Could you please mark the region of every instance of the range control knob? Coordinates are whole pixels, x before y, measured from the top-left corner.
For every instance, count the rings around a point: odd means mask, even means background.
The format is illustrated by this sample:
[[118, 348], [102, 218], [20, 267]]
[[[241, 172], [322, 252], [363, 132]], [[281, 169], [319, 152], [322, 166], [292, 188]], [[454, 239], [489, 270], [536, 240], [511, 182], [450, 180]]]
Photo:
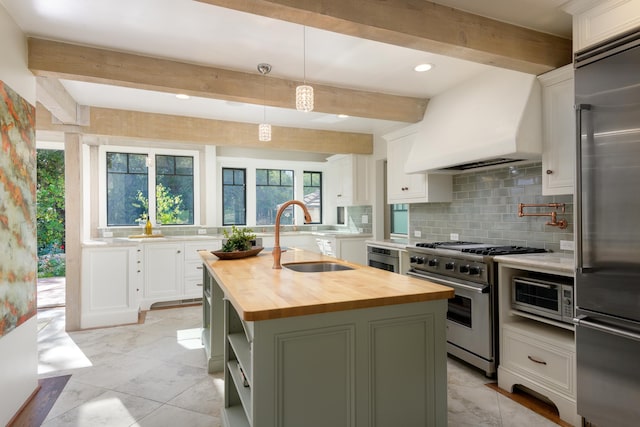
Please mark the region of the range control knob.
[[412, 264], [417, 263], [417, 257], [415, 256], [411, 256], [410, 259], [410, 263]]
[[448, 270], [454, 270], [455, 266], [455, 263], [453, 262], [449, 262], [445, 264], [445, 269]]
[[463, 265], [459, 267], [459, 272], [461, 273], [468, 274], [470, 270], [470, 266], [468, 265]]
[[425, 258], [423, 257], [417, 257], [417, 262], [415, 263], [420, 264], [424, 264], [425, 262]]
[[430, 267], [434, 267], [438, 265], [438, 260], [435, 258], [428, 260], [428, 264]]
[[470, 267], [469, 270], [469, 274], [472, 275], [480, 275], [481, 271], [482, 270], [478, 267]]

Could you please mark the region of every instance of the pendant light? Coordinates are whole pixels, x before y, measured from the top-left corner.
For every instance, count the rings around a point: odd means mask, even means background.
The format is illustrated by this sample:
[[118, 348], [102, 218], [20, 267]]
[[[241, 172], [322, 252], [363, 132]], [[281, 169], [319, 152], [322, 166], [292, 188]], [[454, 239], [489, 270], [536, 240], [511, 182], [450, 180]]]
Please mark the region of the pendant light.
[[266, 76], [271, 70], [271, 65], [266, 63], [260, 63], [257, 67], [258, 71], [263, 75], [263, 123], [259, 124], [259, 141], [266, 142], [271, 141], [271, 125], [266, 122]]
[[303, 27], [303, 71], [304, 69], [303, 85], [297, 86], [296, 89], [296, 109], [300, 111], [308, 112], [313, 111], [314, 107], [314, 95], [313, 88], [306, 84], [306, 27]]

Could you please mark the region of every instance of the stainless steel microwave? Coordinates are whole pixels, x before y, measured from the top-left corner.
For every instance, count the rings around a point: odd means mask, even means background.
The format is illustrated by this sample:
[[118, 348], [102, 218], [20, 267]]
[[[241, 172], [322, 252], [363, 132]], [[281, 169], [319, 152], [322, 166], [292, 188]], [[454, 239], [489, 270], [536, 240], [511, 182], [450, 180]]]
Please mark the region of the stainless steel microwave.
[[529, 277], [514, 277], [512, 281], [511, 298], [511, 304], [513, 309], [566, 323], [573, 323], [574, 313], [574, 288], [571, 278], [558, 277], [558, 280], [554, 279]]

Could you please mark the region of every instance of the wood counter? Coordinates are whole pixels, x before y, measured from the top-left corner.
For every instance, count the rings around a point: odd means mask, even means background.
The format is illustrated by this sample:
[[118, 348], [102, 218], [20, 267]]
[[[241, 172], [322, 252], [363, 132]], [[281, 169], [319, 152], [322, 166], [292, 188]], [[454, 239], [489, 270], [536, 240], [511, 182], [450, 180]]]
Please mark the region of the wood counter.
[[208, 270], [216, 280], [243, 320], [248, 321], [256, 321], [329, 312], [452, 298], [455, 294], [452, 288], [436, 284], [428, 281], [351, 263], [314, 253], [294, 249], [282, 253], [282, 264], [290, 262], [321, 261], [329, 261], [351, 266], [353, 270], [312, 273], [295, 272], [284, 267], [280, 270], [272, 269], [273, 259], [270, 252], [262, 252], [258, 256], [241, 259], [227, 260], [220, 260], [214, 255], [206, 251], [199, 252]]

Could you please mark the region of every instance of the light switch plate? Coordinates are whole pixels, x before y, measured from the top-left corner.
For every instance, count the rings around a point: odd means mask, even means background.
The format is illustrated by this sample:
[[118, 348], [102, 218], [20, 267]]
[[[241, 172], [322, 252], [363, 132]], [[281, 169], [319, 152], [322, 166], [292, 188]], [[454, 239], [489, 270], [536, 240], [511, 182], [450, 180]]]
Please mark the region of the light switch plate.
[[414, 237], [421, 237], [421, 231], [419, 230], [414, 230]]
[[560, 240], [560, 249], [562, 250], [566, 250], [573, 251], [574, 249], [574, 241], [572, 241]]
[[457, 233], [450, 233], [450, 240], [453, 241], [458, 241], [459, 239], [459, 234]]
[[198, 229], [198, 234], [201, 235], [207, 234], [207, 230], [204, 228], [200, 228], [202, 229]]
[[103, 237], [105, 238], [109, 238], [113, 237], [113, 232], [109, 231], [103, 231]]
[[363, 224], [368, 224], [369, 220], [368, 215], [362, 215], [361, 219]]

